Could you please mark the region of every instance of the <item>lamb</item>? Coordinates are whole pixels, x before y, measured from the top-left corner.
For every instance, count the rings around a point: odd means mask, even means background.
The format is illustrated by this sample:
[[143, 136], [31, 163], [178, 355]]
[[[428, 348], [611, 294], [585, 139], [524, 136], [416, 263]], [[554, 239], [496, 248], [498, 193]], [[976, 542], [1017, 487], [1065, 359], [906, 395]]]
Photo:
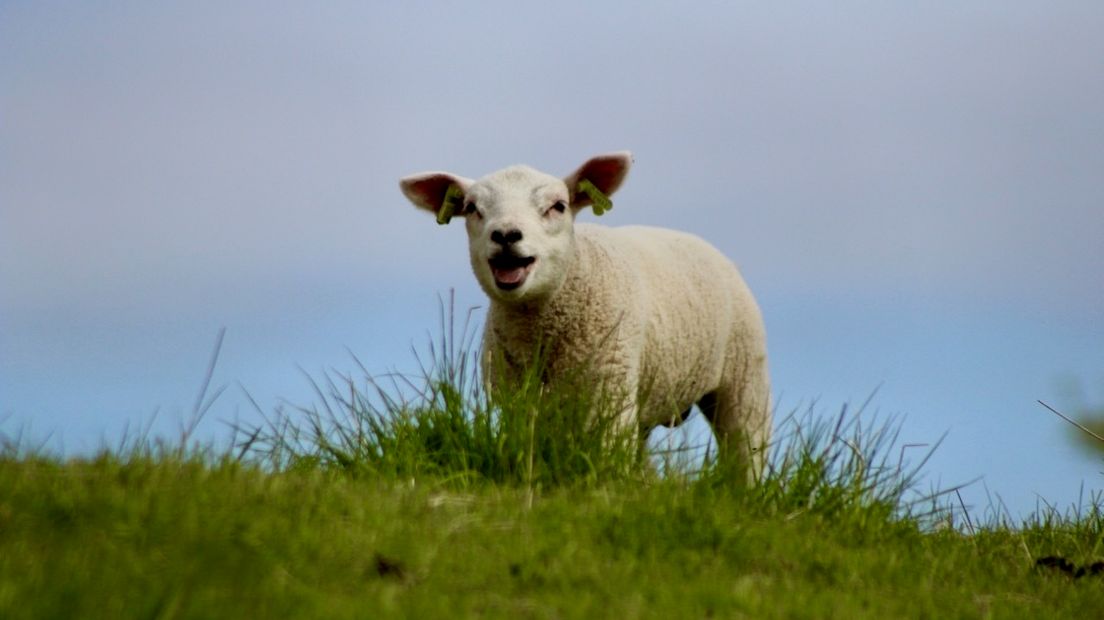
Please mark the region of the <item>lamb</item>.
[[471, 266], [490, 303], [484, 330], [483, 372], [491, 385], [502, 385], [530, 364], [538, 343], [547, 347], [545, 382], [555, 385], [556, 379], [585, 363], [599, 385], [623, 389], [622, 424], [645, 435], [658, 425], [677, 426], [696, 403], [710, 423], [722, 456], [733, 455], [753, 476], [762, 471], [771, 423], [765, 332], [759, 307], [735, 265], [706, 241], [689, 234], [661, 228], [634, 226], [613, 228], [574, 222], [587, 205], [598, 214], [611, 207], [608, 197], [621, 186], [633, 161], [630, 152], [596, 155], [563, 180], [520, 164], [474, 180], [443, 172], [427, 172], [402, 178], [400, 189], [415, 206], [434, 213], [442, 225], [455, 215], [465, 218]]

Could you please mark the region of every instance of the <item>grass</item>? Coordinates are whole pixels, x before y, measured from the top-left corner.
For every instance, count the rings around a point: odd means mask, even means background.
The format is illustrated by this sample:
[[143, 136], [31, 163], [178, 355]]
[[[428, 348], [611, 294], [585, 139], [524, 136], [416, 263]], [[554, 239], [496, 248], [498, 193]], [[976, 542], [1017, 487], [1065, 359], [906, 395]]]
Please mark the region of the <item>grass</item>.
[[[1075, 579], [1060, 570], [1034, 567], [1039, 557], [1059, 556], [1084, 566], [1104, 556], [1104, 501], [1095, 496], [1068, 513], [1049, 508], [1020, 524], [995, 516], [982, 523], [949, 509], [953, 492], [919, 493], [926, 453], [899, 441], [897, 423], [845, 408], [825, 418], [812, 407], [782, 420], [764, 478], [750, 490], [734, 482], [742, 475], [709, 458], [688, 458], [686, 450], [642, 454], [634, 443], [616, 435], [593, 389], [547, 395], [534, 374], [509, 393], [482, 393], [466, 328], [431, 347], [420, 381], [324, 378], [316, 406], [273, 414], [261, 427], [235, 429], [236, 445], [223, 451], [188, 444], [188, 431], [173, 443], [136, 439], [92, 458], [72, 459], [41, 453], [6, 437], [0, 450], [0, 618], [414, 617], [800, 617], [1096, 617], [1104, 606], [1104, 575]], [[202, 393], [196, 404], [197, 419], [211, 402]]]
[[232, 462], [103, 457], [88, 461], [4, 460], [0, 467], [0, 615], [6, 618], [231, 617], [956, 617], [1095, 617], [1104, 599], [1104, 583], [1034, 570], [1035, 557], [1059, 553], [1081, 563], [1098, 556], [1103, 523], [1099, 510], [1069, 518], [1049, 517], [1019, 529], [983, 528], [971, 537], [953, 530], [926, 532], [907, 519], [861, 518], [859, 514], [773, 513], [740, 495], [708, 485], [667, 482], [550, 488], [533, 499], [520, 486], [484, 484], [458, 491], [449, 483], [352, 477], [322, 470], [272, 473]]
[[418, 382], [394, 374], [386, 385], [366, 373], [360, 385], [352, 376], [325, 377], [323, 386], [312, 380], [319, 401], [315, 406], [277, 413], [262, 427], [240, 430], [245, 440], [242, 448], [274, 470], [316, 469], [337, 470], [354, 476], [442, 478], [462, 486], [485, 483], [522, 484], [530, 488], [635, 479], [642, 475], [644, 458], [635, 435], [616, 431], [612, 397], [590, 385], [585, 371], [565, 380], [568, 389], [550, 393], [542, 388], [540, 362], [529, 369], [511, 389], [486, 393], [480, 380], [476, 347], [472, 346], [472, 331], [465, 326], [459, 344], [449, 321], [442, 324], [442, 341], [431, 345]]

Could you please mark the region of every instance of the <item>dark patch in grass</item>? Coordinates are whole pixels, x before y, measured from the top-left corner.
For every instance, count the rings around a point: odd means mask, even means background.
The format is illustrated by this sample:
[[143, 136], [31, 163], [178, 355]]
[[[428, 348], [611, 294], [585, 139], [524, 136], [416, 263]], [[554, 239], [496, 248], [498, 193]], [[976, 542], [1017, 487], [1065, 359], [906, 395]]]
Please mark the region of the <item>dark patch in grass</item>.
[[409, 572], [401, 561], [376, 553], [374, 557], [374, 562], [376, 574], [382, 578], [393, 579], [402, 582], [407, 582], [411, 579]]
[[1045, 556], [1036, 560], [1035, 565], [1037, 569], [1053, 571], [1063, 573], [1073, 579], [1078, 579], [1087, 576], [1097, 576], [1104, 573], [1104, 561], [1098, 561], [1086, 566], [1078, 566], [1064, 557], [1058, 556]]

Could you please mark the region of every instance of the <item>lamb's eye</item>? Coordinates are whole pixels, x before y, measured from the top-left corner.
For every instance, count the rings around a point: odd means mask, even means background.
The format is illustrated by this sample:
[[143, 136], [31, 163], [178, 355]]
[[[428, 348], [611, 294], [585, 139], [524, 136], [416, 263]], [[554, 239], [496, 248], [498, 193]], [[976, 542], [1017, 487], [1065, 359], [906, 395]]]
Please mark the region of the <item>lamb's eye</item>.
[[473, 215], [481, 216], [474, 202], [467, 202], [464, 206], [462, 211], [462, 215]]
[[566, 205], [562, 201], [558, 201], [551, 206], [549, 210], [550, 211], [554, 210], [560, 213], [564, 213], [566, 209]]

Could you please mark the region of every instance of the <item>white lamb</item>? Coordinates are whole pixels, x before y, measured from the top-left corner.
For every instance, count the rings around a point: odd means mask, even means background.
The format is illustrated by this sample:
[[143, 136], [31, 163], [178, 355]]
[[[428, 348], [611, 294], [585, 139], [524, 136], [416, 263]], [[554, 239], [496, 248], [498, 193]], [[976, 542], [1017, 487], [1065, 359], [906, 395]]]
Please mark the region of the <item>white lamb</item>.
[[[642, 226], [611, 228], [573, 222], [580, 210], [592, 204], [597, 214], [610, 206], [607, 197], [620, 187], [633, 160], [628, 151], [596, 156], [562, 180], [525, 166], [511, 166], [475, 181], [445, 172], [428, 172], [402, 178], [401, 190], [415, 206], [435, 213], [443, 224], [454, 214], [465, 218], [473, 272], [491, 301], [484, 332], [484, 371], [493, 386], [507, 378], [493, 375], [497, 366], [512, 374], [529, 365], [539, 342], [547, 348], [547, 382], [585, 363], [598, 385], [621, 390], [626, 397], [620, 421], [645, 433], [659, 425], [678, 425], [696, 402], [711, 425], [723, 454], [733, 454], [754, 473], [762, 470], [771, 424], [765, 332], [758, 306], [734, 264], [704, 240], [682, 232]], [[498, 356], [505, 364], [490, 362]]]

